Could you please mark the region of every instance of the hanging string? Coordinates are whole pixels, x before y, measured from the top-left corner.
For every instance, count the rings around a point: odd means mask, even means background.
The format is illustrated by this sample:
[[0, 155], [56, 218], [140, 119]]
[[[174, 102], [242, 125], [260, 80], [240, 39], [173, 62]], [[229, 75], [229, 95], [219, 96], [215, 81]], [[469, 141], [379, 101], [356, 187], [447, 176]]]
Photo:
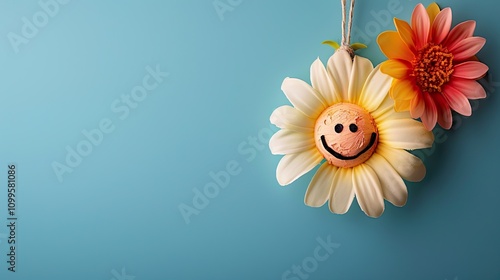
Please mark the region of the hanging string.
[[[349, 15], [349, 19], [347, 21], [347, 5], [346, 0], [341, 0], [342, 10], [342, 37], [340, 49], [346, 50], [350, 53], [351, 57], [354, 57], [354, 51], [350, 46], [351, 34], [353, 18], [354, 12], [355, 0], [351, 0], [350, 5]], [[347, 30], [347, 35], [346, 32], [346, 28]], [[346, 27], [347, 24], [347, 29]]]
[[346, 25], [346, 0], [341, 0], [342, 10], [342, 35], [341, 44], [342, 46], [346, 44], [346, 37], [345, 33]]
[[350, 44], [351, 36], [351, 32], [353, 19], [354, 11], [355, 0], [351, 0], [350, 10], [349, 15], [349, 23], [348, 27], [347, 44]]

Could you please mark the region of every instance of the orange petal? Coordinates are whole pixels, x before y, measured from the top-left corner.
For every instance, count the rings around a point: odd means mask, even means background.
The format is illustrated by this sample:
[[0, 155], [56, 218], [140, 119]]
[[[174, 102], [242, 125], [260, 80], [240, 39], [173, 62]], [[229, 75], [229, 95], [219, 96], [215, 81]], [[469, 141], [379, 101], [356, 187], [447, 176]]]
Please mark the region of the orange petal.
[[426, 46], [429, 38], [430, 27], [430, 23], [429, 16], [426, 11], [426, 10], [422, 4], [418, 4], [415, 8], [412, 14], [412, 18], [411, 25], [413, 31], [413, 35], [415, 40], [415, 46], [417, 49], [421, 49]]
[[390, 59], [400, 59], [410, 61], [414, 59], [414, 55], [407, 46], [402, 40], [397, 31], [385, 31], [378, 36], [377, 41], [382, 52]]
[[471, 116], [472, 112], [471, 106], [469, 101], [465, 95], [464, 95], [459, 91], [452, 87], [446, 87], [442, 94], [451, 109], [452, 109], [458, 113], [465, 116]]
[[410, 72], [411, 66], [408, 62], [407, 62], [403, 60], [391, 59], [386, 61], [381, 64], [381, 72], [390, 76], [396, 79], [402, 79], [407, 78]]
[[489, 68], [484, 64], [480, 62], [476, 61], [467, 61], [457, 65], [454, 67], [454, 71], [452, 75], [454, 77], [469, 79], [479, 79], [481, 76], [485, 75]]
[[467, 59], [477, 54], [482, 48], [486, 42], [486, 39], [485, 39], [481, 37], [470, 37], [463, 40], [456, 44], [451, 48], [448, 50], [453, 53], [454, 57], [455, 60], [459, 61]]
[[476, 21], [470, 20], [461, 23], [457, 25], [450, 31], [448, 36], [445, 41], [444, 44], [448, 49], [452, 48], [454, 45], [458, 43], [464, 39], [472, 36], [476, 25]]
[[451, 112], [450, 107], [449, 107], [447, 102], [442, 95], [443, 94], [435, 94], [431, 96], [433, 98], [436, 105], [438, 114], [438, 118], [437, 120], [440, 126], [445, 129], [450, 129], [452, 125], [453, 121]]
[[421, 93], [417, 93], [411, 100], [410, 107], [410, 113], [412, 118], [420, 118], [424, 112], [425, 108], [425, 102], [423, 97]]
[[479, 99], [486, 98], [487, 95], [485, 90], [477, 81], [468, 79], [458, 78], [454, 78], [448, 83], [448, 87], [452, 87], [464, 94], [468, 99]]
[[426, 10], [429, 17], [431, 26], [432, 26], [433, 22], [437, 15], [440, 11], [440, 9], [437, 3], [433, 2], [428, 6]]
[[403, 79], [401, 80], [394, 80], [394, 82], [391, 88], [391, 93], [390, 91], [391, 97], [395, 100], [406, 100], [410, 101], [414, 98], [415, 94], [418, 94], [418, 92], [415, 88], [411, 80], [407, 79]]
[[403, 42], [407, 45], [410, 50], [414, 52], [415, 51], [415, 47], [413, 35], [413, 32], [410, 25], [405, 21], [395, 18], [394, 19], [394, 23], [397, 30]]
[[431, 25], [432, 39], [435, 44], [440, 44], [446, 37], [449, 34], [452, 22], [452, 13], [450, 8], [445, 8], [437, 15], [433, 24]]
[[431, 98], [430, 94], [424, 93], [423, 95], [425, 103], [425, 110], [422, 116], [421, 117], [422, 122], [425, 128], [430, 131], [434, 128], [437, 122], [438, 116], [437, 108], [435, 103], [433, 99]]
[[410, 100], [395, 100], [394, 105], [394, 109], [396, 112], [409, 111], [410, 109]]

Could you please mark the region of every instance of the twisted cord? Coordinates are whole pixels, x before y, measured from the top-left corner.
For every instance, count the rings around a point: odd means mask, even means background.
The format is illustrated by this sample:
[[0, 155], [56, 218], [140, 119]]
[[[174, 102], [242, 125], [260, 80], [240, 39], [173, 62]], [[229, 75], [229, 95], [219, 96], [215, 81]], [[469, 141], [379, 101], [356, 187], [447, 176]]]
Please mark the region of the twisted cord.
[[[344, 50], [348, 52], [353, 59], [354, 57], [354, 51], [350, 45], [351, 35], [352, 25], [354, 13], [355, 0], [351, 0], [350, 5], [349, 15], [349, 19], [347, 21], [347, 15], [346, 11], [347, 9], [347, 5], [346, 0], [341, 0], [342, 10], [342, 36], [340, 49]], [[347, 30], [347, 35], [346, 32], [346, 28]], [[347, 29], [346, 27], [347, 24]]]

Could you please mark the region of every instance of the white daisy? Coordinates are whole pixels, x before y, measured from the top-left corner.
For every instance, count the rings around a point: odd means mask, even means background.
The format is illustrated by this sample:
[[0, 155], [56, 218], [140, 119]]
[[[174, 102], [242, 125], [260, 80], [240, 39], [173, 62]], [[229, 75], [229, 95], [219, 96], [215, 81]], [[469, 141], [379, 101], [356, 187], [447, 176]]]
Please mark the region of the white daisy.
[[339, 214], [347, 213], [355, 196], [361, 208], [368, 216], [377, 217], [384, 212], [384, 198], [396, 206], [403, 206], [407, 200], [407, 190], [403, 179], [414, 182], [422, 180], [426, 172], [425, 167], [420, 159], [406, 151], [431, 147], [434, 139], [433, 134], [425, 129], [421, 122], [412, 119], [408, 112], [394, 112], [394, 101], [388, 97], [388, 93], [392, 81], [391, 77], [380, 72], [378, 65], [374, 70], [372, 63], [367, 59], [356, 55], [353, 60], [346, 51], [340, 50], [330, 57], [326, 70], [319, 58], [311, 65], [311, 86], [302, 80], [286, 77], [281, 88], [294, 107], [285, 105], [278, 108], [271, 114], [270, 121], [281, 129], [270, 140], [269, 145], [272, 153], [284, 155], [277, 167], [277, 179], [281, 186], [288, 185], [326, 159], [312, 179], [305, 194], [305, 204], [314, 207], [319, 207], [329, 201], [329, 211]]

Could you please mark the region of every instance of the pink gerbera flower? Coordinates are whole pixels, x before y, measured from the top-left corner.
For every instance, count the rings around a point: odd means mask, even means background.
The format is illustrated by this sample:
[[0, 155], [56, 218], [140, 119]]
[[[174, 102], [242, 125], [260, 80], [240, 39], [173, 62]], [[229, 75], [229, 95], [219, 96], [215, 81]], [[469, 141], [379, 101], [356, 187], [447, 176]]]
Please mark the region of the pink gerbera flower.
[[468, 117], [473, 113], [468, 99], [478, 99], [487, 97], [484, 88], [476, 81], [488, 72], [488, 66], [476, 60], [475, 56], [487, 41], [481, 37], [473, 36], [476, 23], [471, 20], [460, 23], [450, 31], [452, 19], [452, 12], [450, 8], [440, 9], [436, 3], [432, 3], [427, 9], [421, 4], [416, 5], [412, 15], [411, 24], [395, 18], [394, 21], [397, 31], [387, 31], [380, 34], [377, 40], [381, 50], [389, 58], [381, 66], [381, 71], [394, 78], [390, 92], [391, 97], [395, 100], [395, 111], [410, 111], [412, 118], [420, 118], [427, 129], [431, 131], [438, 122], [444, 129], [449, 129], [452, 124], [451, 110]]

